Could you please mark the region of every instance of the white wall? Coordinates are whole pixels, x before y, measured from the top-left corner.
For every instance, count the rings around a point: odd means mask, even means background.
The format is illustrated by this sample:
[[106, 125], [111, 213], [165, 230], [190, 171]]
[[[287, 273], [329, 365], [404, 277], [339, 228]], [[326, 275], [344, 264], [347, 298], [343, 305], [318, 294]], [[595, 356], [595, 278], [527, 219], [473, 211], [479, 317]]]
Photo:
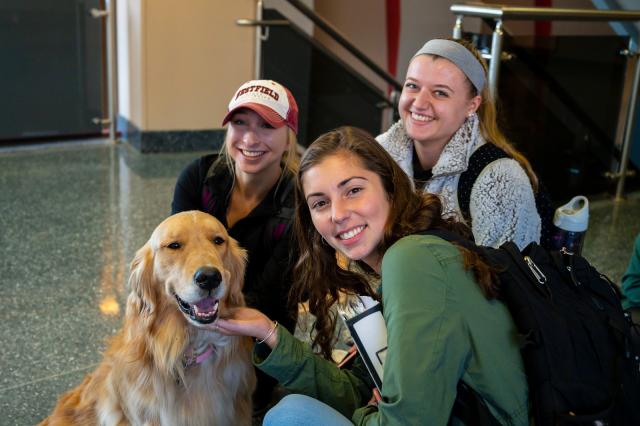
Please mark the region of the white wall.
[[255, 19], [255, 0], [184, 0], [177, 2], [170, 0], [120, 0], [118, 4], [118, 49], [119, 113], [142, 130], [196, 130], [218, 128], [226, 110], [228, 100], [239, 85], [253, 76], [255, 46], [253, 29], [236, 25], [235, 20], [241, 18]]
[[128, 0], [120, 0], [116, 5], [116, 19], [117, 35], [116, 39], [117, 45], [117, 62], [119, 114], [125, 117], [131, 117], [130, 104], [130, 79], [128, 73], [130, 67], [129, 58], [129, 43], [128, 12]]
[[[350, 0], [346, 2], [342, 0], [324, 0], [316, 3], [316, 12], [326, 20], [358, 49], [362, 52], [381, 68], [387, 71], [387, 50], [385, 4], [384, 0]], [[336, 42], [321, 29], [316, 29], [314, 33], [316, 38], [327, 48], [352, 67], [381, 90], [385, 91], [387, 86], [386, 82], [350, 53]]]
[[143, 29], [142, 4], [144, 0], [118, 0], [116, 4], [116, 18], [117, 70], [118, 98], [118, 111], [120, 115], [126, 118], [131, 122], [140, 127], [143, 123], [144, 112], [141, 105], [143, 88], [141, 83], [143, 70], [142, 51], [142, 44], [144, 40], [142, 36]]

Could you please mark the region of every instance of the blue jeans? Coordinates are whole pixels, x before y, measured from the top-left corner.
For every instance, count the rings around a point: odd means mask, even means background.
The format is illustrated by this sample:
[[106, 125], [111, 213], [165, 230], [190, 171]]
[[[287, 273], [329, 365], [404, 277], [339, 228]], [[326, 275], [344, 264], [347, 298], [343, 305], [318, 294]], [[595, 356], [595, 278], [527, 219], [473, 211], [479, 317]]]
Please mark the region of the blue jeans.
[[263, 426], [324, 426], [328, 425], [337, 426], [353, 426], [352, 422], [330, 406], [316, 399], [300, 394], [291, 394], [284, 397], [281, 401], [268, 411], [263, 420]]

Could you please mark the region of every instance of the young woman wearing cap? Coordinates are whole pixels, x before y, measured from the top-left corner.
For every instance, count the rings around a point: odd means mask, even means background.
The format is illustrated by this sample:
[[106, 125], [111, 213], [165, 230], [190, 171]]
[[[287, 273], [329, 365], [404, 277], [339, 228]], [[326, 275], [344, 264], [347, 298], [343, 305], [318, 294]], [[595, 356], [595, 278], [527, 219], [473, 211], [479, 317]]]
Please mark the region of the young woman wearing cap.
[[513, 241], [521, 248], [533, 241], [540, 242], [541, 223], [534, 196], [538, 186], [537, 178], [526, 158], [511, 145], [499, 129], [496, 120], [496, 110], [487, 88], [487, 66], [479, 53], [470, 43], [460, 40], [435, 39], [426, 43], [414, 56], [409, 65], [398, 108], [401, 119], [386, 132], [376, 138], [415, 182], [418, 187], [442, 197], [445, 213], [463, 217], [459, 203], [458, 184], [461, 174], [475, 165], [469, 162], [472, 154], [485, 143], [499, 148], [508, 156], [490, 163], [481, 171], [470, 189], [468, 212], [470, 224], [477, 244], [496, 247], [509, 240]]
[[[270, 80], [257, 80], [244, 83], [235, 93], [230, 102], [222, 124], [228, 124], [224, 145], [218, 154], [207, 155], [189, 164], [181, 173], [176, 183], [172, 206], [172, 214], [188, 210], [199, 210], [210, 213], [225, 225], [230, 233], [248, 252], [248, 262], [245, 276], [244, 293], [247, 305], [261, 310], [290, 331], [294, 331], [296, 314], [287, 308], [287, 297], [292, 281], [292, 262], [295, 258], [294, 246], [291, 242], [291, 228], [294, 202], [293, 193], [293, 178], [298, 166], [297, 144], [298, 106], [290, 91], [278, 83]], [[266, 375], [258, 374], [258, 385], [254, 398], [254, 410], [258, 411], [269, 402], [275, 381]]]
[[[351, 128], [341, 128], [319, 137], [307, 150], [302, 159], [296, 182], [295, 232], [300, 250], [293, 297], [308, 299], [311, 311], [316, 317], [314, 343], [324, 355], [323, 359], [263, 313], [247, 308], [236, 310], [233, 319], [219, 320], [212, 326], [225, 333], [248, 335], [260, 339], [254, 350], [254, 361], [258, 367], [277, 378], [293, 395], [287, 396], [265, 416], [264, 425], [445, 425], [454, 417], [452, 424], [460, 424], [462, 411], [453, 408], [460, 382], [464, 383], [500, 424], [528, 425], [527, 383], [516, 337], [517, 332], [506, 306], [495, 299], [494, 274], [476, 253], [432, 235], [421, 234], [423, 230], [437, 229], [469, 235], [468, 227], [441, 216], [442, 204], [437, 196], [414, 189], [409, 178], [383, 148], [366, 132]], [[340, 369], [330, 359], [335, 318], [329, 308], [337, 302], [339, 292], [379, 298], [363, 275], [337, 268], [335, 260], [337, 250], [360, 265], [366, 273], [381, 278], [381, 297], [388, 336], [380, 403], [367, 405], [373, 387], [371, 377], [358, 358], [350, 368]]]

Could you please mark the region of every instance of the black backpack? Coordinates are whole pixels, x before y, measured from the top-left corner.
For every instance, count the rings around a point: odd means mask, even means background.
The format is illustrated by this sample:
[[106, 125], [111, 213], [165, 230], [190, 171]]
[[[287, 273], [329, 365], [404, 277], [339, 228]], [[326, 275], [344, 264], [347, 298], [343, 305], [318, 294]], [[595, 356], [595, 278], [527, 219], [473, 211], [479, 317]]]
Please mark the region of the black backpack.
[[[477, 252], [498, 271], [500, 298], [509, 308], [519, 333], [522, 355], [529, 385], [530, 415], [535, 425], [602, 425], [615, 426], [640, 425], [640, 348], [638, 344], [638, 327], [621, 308], [619, 290], [607, 277], [601, 274], [582, 257], [565, 251], [548, 251], [534, 242], [521, 251], [513, 242], [507, 242], [498, 249], [477, 246], [447, 231], [431, 230], [425, 232], [459, 244]], [[490, 414], [481, 412], [489, 409], [470, 398], [468, 394], [459, 394], [453, 413], [468, 424], [489, 425], [497, 424]], [[460, 414], [460, 407], [476, 410]]]
[[[508, 154], [500, 148], [491, 143], [486, 143], [473, 152], [469, 160], [468, 167], [466, 171], [461, 174], [458, 183], [457, 191], [459, 207], [466, 222], [471, 226], [470, 205], [470, 198], [473, 185], [484, 168], [494, 161], [503, 158], [510, 158]], [[539, 179], [538, 186], [538, 191], [534, 194], [537, 211], [541, 219], [541, 228], [540, 245], [545, 248], [550, 249], [552, 248], [553, 235], [555, 228], [553, 221], [554, 210], [549, 192]]]

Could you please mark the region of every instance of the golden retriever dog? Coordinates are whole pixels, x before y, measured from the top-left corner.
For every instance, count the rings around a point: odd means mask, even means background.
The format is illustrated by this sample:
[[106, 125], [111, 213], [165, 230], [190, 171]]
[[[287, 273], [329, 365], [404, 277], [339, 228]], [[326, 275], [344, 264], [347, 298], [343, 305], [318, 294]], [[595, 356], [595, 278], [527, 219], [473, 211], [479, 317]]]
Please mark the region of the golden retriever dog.
[[163, 221], [154, 231], [149, 240], [136, 254], [131, 266], [130, 287], [123, 327], [110, 341], [102, 362], [79, 386], [63, 395], [52, 413], [40, 425], [250, 425], [252, 417], [251, 397], [255, 386], [255, 375], [251, 360], [251, 339], [223, 335], [203, 326], [229, 314], [232, 308], [244, 305], [242, 290], [246, 253], [227, 233], [222, 224], [209, 214], [196, 211], [177, 213]]

